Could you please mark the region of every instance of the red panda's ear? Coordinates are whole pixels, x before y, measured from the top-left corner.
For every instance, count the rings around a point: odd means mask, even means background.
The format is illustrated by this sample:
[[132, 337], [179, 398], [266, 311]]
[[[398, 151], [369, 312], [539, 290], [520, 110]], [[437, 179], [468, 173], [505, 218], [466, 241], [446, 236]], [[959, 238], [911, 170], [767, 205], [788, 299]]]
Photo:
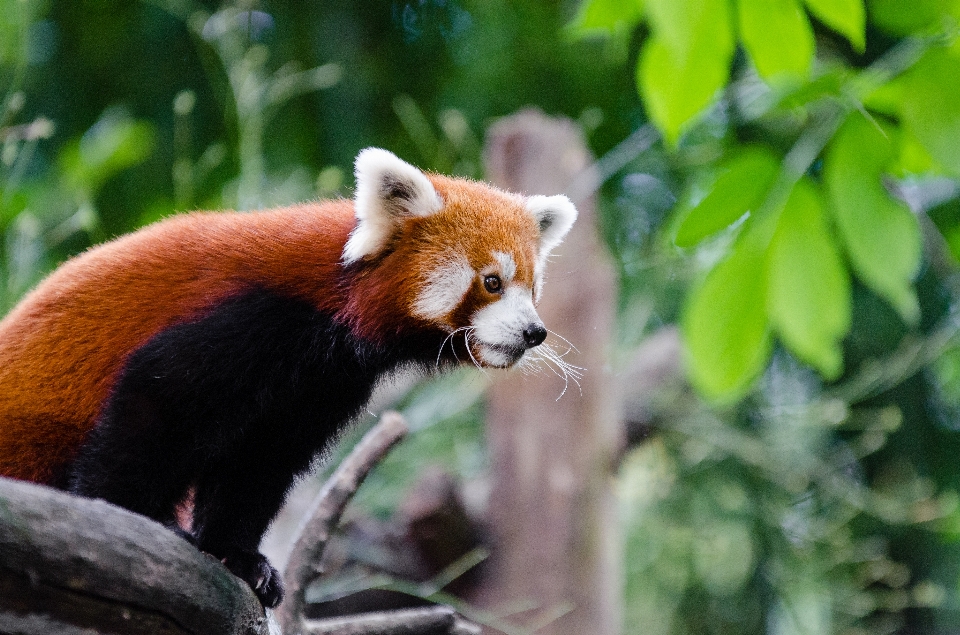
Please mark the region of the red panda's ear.
[[377, 254], [387, 243], [404, 217], [415, 216], [428, 216], [440, 210], [442, 206], [440, 198], [429, 179], [418, 169], [385, 150], [377, 148], [366, 148], [359, 153], [355, 162], [356, 191], [354, 201], [357, 223], [343, 250], [342, 259], [346, 264]]
[[535, 195], [526, 198], [526, 209], [536, 220], [539, 230], [539, 250], [534, 270], [535, 277], [533, 294], [535, 302], [539, 300], [542, 290], [544, 278], [544, 271], [549, 253], [560, 244], [571, 228], [578, 215], [576, 208], [568, 198], [562, 195], [550, 196]]
[[526, 201], [526, 210], [533, 215], [537, 222], [540, 234], [540, 242], [539, 257], [542, 261], [563, 239], [569, 231], [577, 217], [577, 210], [571, 201], [564, 195], [548, 196], [537, 195], [528, 197]]

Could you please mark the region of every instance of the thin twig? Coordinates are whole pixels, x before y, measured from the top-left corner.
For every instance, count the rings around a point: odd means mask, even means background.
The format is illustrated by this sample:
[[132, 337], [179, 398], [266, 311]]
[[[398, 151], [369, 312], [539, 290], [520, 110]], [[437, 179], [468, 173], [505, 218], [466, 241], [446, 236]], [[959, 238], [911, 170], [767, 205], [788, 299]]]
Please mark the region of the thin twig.
[[423, 608], [371, 613], [321, 620], [304, 620], [302, 632], [305, 635], [445, 635], [479, 635], [481, 628], [463, 620], [453, 608], [445, 606], [434, 606]]
[[265, 106], [277, 106], [296, 96], [317, 90], [329, 88], [337, 84], [343, 76], [343, 70], [340, 64], [333, 62], [304, 71], [300, 71], [286, 75], [275, 74], [266, 92], [265, 101]]
[[380, 420], [360, 441], [332, 474], [314, 500], [299, 529], [284, 571], [284, 582], [289, 595], [277, 611], [277, 616], [283, 628], [284, 633], [293, 634], [301, 632], [306, 587], [319, 574], [318, 565], [324, 549], [344, 510], [366, 476], [388, 451], [408, 433], [408, 427], [403, 417], [397, 412], [385, 412]]
[[573, 201], [581, 201], [592, 195], [611, 177], [637, 157], [647, 151], [660, 138], [659, 131], [651, 124], [645, 124], [632, 133], [606, 154], [590, 165], [575, 175], [565, 192]]
[[948, 348], [955, 345], [960, 337], [960, 313], [953, 313], [943, 320], [941, 324], [924, 337], [920, 338], [911, 336], [905, 337], [896, 350], [885, 356], [864, 362], [858, 372], [848, 379], [827, 391], [827, 397], [842, 400], [847, 403], [856, 403], [876, 396], [896, 386], [912, 376], [939, 357]]

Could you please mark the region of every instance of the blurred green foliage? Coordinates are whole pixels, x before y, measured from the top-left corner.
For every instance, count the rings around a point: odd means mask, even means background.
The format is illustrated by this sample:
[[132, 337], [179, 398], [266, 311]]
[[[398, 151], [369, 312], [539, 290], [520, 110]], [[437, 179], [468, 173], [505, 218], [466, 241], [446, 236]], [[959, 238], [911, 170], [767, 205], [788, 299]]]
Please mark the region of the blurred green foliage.
[[[586, 0], [570, 27], [584, 39], [601, 35], [613, 43], [640, 33], [635, 73], [637, 89], [664, 141], [657, 172], [634, 164], [677, 192], [679, 202], [638, 253], [629, 243], [611, 240], [624, 265], [625, 307], [646, 312], [648, 328], [677, 321], [682, 325], [689, 379], [712, 407], [679, 385], [652, 410], [653, 440], [628, 455], [620, 480], [627, 527], [627, 631], [649, 633], [948, 633], [957, 630], [957, 423], [957, 276], [958, 186], [957, 149], [960, 3], [945, 2], [700, 0], [624, 2]], [[630, 209], [661, 208], [648, 192], [616, 204], [608, 218], [625, 218]]]
[[[960, 254], [960, 55], [956, 0], [736, 0], [589, 0], [578, 3], [497, 0], [285, 3], [166, 0], [130, 2], [0, 0], [0, 312], [5, 311], [52, 267], [86, 247], [172, 213], [200, 207], [246, 209], [350, 193], [352, 158], [368, 144], [386, 147], [425, 168], [480, 177], [483, 131], [492, 120], [529, 104], [579, 120], [595, 153], [603, 158], [632, 153], [601, 191], [602, 229], [621, 269], [621, 362], [659, 328], [679, 323], [686, 342], [687, 376], [665, 384], [651, 402], [648, 440], [627, 451], [617, 482], [624, 538], [625, 633], [955, 633], [960, 627], [960, 465], [960, 346], [955, 308]], [[398, 402], [418, 433], [378, 468], [356, 502], [384, 517], [424, 466], [438, 463], [468, 479], [483, 479], [482, 378], [469, 373], [418, 387]], [[633, 151], [657, 128], [665, 143]]]
[[[5, 284], [0, 310], [5, 310], [47, 270], [83, 248], [174, 212], [198, 208], [255, 208], [350, 192], [352, 160], [361, 147], [383, 145], [425, 168], [479, 177], [482, 130], [494, 118], [532, 104], [590, 122], [593, 137], [608, 148], [628, 133], [643, 112], [627, 78], [612, 73], [619, 63], [597, 43], [560, 46], [556, 36], [566, 20], [551, 3], [476, 2], [462, 3], [441, 1], [369, 3], [313, 2], [305, 4], [168, 0], [121, 3], [0, 0], [0, 127], [4, 146], [0, 176], [0, 228], [8, 238], [3, 257]], [[611, 73], [585, 72], [579, 61], [586, 55]], [[7, 268], [10, 261], [34, 263], [14, 272]]]
[[[625, 23], [642, 24], [650, 32], [641, 44], [637, 64], [637, 85], [652, 118], [665, 137], [689, 187], [674, 244], [689, 249], [732, 226], [735, 238], [690, 297], [684, 325], [693, 380], [704, 393], [721, 400], [741, 396], [766, 366], [771, 354], [770, 336], [775, 334], [791, 351], [831, 381], [843, 373], [842, 339], [850, 328], [851, 274], [894, 307], [907, 324], [917, 324], [920, 309], [911, 283], [921, 264], [921, 228], [893, 179], [921, 181], [940, 175], [957, 176], [955, 146], [960, 91], [953, 90], [959, 70], [956, 17], [960, 10], [949, 3], [931, 11], [937, 15], [897, 42], [881, 30], [904, 30], [910, 19], [884, 5], [882, 25], [870, 24], [873, 48], [866, 49], [866, 8], [862, 2], [762, 2], [714, 0], [650, 1], [641, 8], [623, 8], [605, 1], [585, 2], [575, 26], [584, 37], [603, 29], [619, 38]], [[820, 46], [817, 54], [814, 24], [820, 28]], [[738, 40], [743, 56], [733, 60]]]

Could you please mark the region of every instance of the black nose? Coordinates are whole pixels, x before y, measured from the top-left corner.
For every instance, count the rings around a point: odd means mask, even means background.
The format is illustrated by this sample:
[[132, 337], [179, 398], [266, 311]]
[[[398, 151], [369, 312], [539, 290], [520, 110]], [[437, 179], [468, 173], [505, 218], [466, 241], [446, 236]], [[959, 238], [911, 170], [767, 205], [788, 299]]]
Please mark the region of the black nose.
[[525, 328], [523, 332], [523, 336], [528, 348], [536, 347], [544, 341], [547, 335], [547, 331], [543, 325], [539, 323], [532, 323]]

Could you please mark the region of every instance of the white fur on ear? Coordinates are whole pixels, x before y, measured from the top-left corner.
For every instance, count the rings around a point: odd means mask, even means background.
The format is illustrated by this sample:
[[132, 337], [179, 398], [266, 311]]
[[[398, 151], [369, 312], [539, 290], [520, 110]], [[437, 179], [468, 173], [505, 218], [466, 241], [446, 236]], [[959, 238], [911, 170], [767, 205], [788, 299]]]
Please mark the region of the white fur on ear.
[[549, 252], [560, 244], [571, 228], [578, 215], [575, 205], [564, 195], [548, 196], [536, 195], [526, 198], [526, 209], [536, 218], [540, 232], [540, 258], [545, 259]]
[[537, 195], [526, 198], [526, 210], [533, 215], [538, 224], [540, 232], [540, 248], [534, 270], [534, 287], [533, 292], [535, 300], [539, 299], [543, 287], [544, 271], [549, 253], [560, 244], [571, 228], [577, 217], [578, 213], [574, 205], [566, 196], [560, 195], [550, 196]]
[[429, 179], [417, 168], [403, 161], [391, 152], [377, 148], [366, 148], [359, 153], [355, 162], [356, 190], [354, 201], [357, 223], [344, 247], [342, 261], [348, 264], [379, 252], [393, 235], [400, 220], [408, 216], [428, 216], [440, 210], [443, 204]]

